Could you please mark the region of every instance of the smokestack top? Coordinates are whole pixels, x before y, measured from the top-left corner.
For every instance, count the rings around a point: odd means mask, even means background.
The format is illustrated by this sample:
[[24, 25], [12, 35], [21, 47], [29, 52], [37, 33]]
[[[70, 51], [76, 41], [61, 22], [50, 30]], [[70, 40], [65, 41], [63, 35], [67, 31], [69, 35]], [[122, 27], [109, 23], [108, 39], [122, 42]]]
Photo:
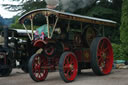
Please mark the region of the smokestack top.
[[59, 4], [59, 0], [45, 0], [47, 4], [47, 8], [52, 9], [56, 8]]
[[47, 4], [47, 8], [52, 9], [56, 8], [56, 6], [48, 5]]

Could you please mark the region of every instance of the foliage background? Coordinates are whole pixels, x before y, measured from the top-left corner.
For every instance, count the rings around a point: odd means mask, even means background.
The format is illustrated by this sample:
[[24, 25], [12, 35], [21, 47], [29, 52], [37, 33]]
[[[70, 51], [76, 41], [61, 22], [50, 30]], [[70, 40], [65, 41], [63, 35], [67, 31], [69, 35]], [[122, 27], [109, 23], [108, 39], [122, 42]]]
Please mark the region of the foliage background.
[[123, 54], [121, 56], [128, 60], [128, 0], [123, 0], [122, 9], [122, 15], [121, 20], [120, 33], [121, 37], [120, 35], [121, 42], [121, 46], [120, 46], [123, 51], [121, 53]]

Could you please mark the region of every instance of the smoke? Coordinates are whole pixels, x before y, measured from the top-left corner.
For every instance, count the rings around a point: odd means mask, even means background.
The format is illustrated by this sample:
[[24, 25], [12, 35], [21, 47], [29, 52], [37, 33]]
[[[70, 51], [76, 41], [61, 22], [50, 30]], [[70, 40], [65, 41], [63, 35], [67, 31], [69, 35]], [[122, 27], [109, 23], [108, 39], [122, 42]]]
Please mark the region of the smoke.
[[61, 5], [61, 9], [63, 10], [67, 10], [72, 12], [80, 8], [83, 8], [92, 4], [97, 0], [45, 0], [48, 6], [56, 6]]
[[62, 9], [65, 10], [71, 11], [72, 12], [80, 8], [83, 8], [92, 4], [97, 0], [60, 0], [60, 4], [62, 5]]

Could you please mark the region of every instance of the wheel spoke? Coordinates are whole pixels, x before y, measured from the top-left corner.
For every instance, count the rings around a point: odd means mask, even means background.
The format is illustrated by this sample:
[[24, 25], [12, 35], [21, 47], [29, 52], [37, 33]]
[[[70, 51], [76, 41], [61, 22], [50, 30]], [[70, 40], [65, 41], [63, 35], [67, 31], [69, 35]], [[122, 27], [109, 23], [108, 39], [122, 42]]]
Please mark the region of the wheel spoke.
[[97, 56], [101, 56], [102, 50], [99, 49], [98, 52]]
[[73, 75], [73, 74], [75, 70], [73, 70], [75, 69], [71, 70], [71, 75]]
[[99, 56], [98, 59], [99, 64], [100, 64], [104, 61], [103, 60], [101, 56]]
[[66, 62], [66, 64], [69, 64], [69, 57], [67, 57]]
[[41, 77], [40, 72], [38, 74], [38, 78]]
[[71, 70], [67, 70], [65, 74], [65, 75], [68, 79], [70, 76], [69, 75], [69, 71]]
[[105, 49], [104, 47], [104, 52], [108, 51], [109, 49], [107, 46]]
[[74, 62], [74, 61], [71, 57], [70, 59], [70, 64], [73, 64]]
[[104, 40], [102, 40], [100, 49], [103, 50], [104, 46]]

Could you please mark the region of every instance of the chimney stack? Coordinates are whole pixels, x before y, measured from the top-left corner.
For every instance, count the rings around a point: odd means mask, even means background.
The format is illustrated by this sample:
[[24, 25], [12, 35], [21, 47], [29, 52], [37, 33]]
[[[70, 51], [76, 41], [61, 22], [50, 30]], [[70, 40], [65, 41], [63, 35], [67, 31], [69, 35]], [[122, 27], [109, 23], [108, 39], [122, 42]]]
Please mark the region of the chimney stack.
[[47, 4], [47, 8], [51, 9], [55, 9], [59, 4], [59, 0], [45, 0]]

